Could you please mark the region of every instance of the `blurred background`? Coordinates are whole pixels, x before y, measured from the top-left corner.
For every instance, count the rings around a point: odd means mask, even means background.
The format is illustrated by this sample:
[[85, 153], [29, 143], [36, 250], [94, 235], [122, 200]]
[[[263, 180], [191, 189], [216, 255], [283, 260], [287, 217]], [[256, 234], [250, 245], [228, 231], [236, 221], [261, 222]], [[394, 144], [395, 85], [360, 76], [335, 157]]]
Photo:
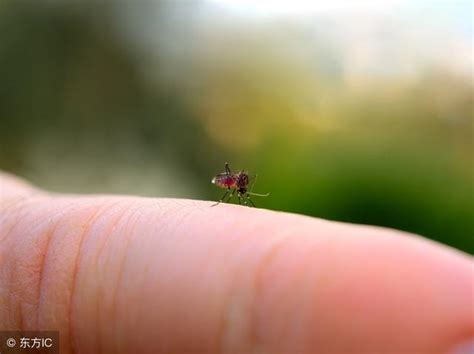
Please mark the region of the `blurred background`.
[[234, 170], [245, 169], [259, 176], [253, 191], [272, 194], [267, 198], [253, 198], [258, 207], [294, 212], [335, 220], [386, 226], [417, 233], [474, 254], [473, 135], [473, 30], [471, 1], [436, 0], [426, 1], [393, 0], [381, 1], [226, 0], [178, 1], [131, 0], [127, 1], [1, 0], [0, 5], [0, 168], [23, 176], [44, 188], [62, 192], [135, 194], [153, 197], [179, 197], [218, 200], [224, 193], [209, 182], [215, 173], [222, 172], [226, 160]]

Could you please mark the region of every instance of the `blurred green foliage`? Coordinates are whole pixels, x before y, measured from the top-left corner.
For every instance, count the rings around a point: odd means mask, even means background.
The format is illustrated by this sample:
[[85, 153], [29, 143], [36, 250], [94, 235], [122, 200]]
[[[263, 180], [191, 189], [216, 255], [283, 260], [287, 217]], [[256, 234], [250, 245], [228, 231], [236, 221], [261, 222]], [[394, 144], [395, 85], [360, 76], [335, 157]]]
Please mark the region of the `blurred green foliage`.
[[141, 195], [218, 199], [222, 193], [208, 182], [229, 161], [234, 169], [247, 169], [260, 175], [253, 191], [272, 194], [268, 198], [255, 200], [258, 206], [344, 221], [387, 226], [417, 233], [474, 254], [474, 214], [472, 153], [473, 91], [471, 78], [435, 68], [428, 68], [413, 77], [395, 76], [379, 79], [363, 75], [347, 76], [339, 59], [341, 53], [322, 34], [310, 43], [306, 36], [314, 30], [299, 22], [259, 21], [240, 22], [225, 17], [201, 15], [211, 11], [200, 2], [59, 2], [3, 1], [0, 6], [0, 168], [22, 175], [43, 187], [58, 191], [85, 192], [136, 193]]

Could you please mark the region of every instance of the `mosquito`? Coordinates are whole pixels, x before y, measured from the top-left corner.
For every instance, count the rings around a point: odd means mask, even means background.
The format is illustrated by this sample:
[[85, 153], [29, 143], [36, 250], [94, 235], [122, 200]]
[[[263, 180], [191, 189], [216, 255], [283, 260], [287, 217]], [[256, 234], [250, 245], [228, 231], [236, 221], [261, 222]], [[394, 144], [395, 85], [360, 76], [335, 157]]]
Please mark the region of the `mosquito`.
[[[271, 193], [263, 194], [253, 193], [252, 189], [256, 179], [257, 175], [249, 176], [249, 174], [243, 170], [236, 173], [232, 173], [227, 162], [225, 164], [225, 172], [217, 174], [212, 180], [211, 182], [220, 188], [227, 189], [223, 197], [216, 203], [211, 206], [217, 205], [222, 202], [229, 202], [236, 192], [240, 205], [247, 205], [248, 202], [254, 207], [256, 206], [250, 198], [252, 196], [267, 197]], [[248, 187], [250, 182], [252, 182], [249, 191]]]

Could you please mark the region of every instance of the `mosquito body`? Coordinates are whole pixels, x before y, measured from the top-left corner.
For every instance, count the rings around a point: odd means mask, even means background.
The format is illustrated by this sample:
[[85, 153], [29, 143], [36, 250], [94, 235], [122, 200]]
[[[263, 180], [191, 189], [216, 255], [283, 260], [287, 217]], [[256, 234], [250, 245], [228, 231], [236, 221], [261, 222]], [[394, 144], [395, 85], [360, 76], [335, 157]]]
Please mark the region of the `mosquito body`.
[[250, 198], [250, 195], [257, 196], [265, 197], [270, 194], [262, 194], [252, 193], [251, 187], [249, 191], [248, 187], [251, 180], [253, 180], [252, 187], [255, 182], [256, 176], [257, 175], [251, 176], [246, 172], [242, 170], [242, 171], [236, 173], [232, 173], [227, 162], [225, 164], [225, 172], [217, 174], [211, 181], [214, 184], [219, 187], [227, 190], [222, 198], [215, 204], [213, 206], [225, 201], [229, 201], [233, 196], [236, 192], [240, 204], [248, 205], [246, 204], [249, 203], [253, 206], [255, 205]]

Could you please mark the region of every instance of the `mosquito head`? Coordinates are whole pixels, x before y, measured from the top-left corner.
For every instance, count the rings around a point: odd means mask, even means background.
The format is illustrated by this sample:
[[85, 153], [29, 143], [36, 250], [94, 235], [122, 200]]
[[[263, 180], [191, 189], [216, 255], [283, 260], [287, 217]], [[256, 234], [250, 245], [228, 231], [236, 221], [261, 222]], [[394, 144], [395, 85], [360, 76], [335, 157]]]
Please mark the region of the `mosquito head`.
[[242, 171], [238, 173], [237, 184], [239, 188], [245, 188], [248, 186], [249, 182], [249, 174], [244, 171]]

